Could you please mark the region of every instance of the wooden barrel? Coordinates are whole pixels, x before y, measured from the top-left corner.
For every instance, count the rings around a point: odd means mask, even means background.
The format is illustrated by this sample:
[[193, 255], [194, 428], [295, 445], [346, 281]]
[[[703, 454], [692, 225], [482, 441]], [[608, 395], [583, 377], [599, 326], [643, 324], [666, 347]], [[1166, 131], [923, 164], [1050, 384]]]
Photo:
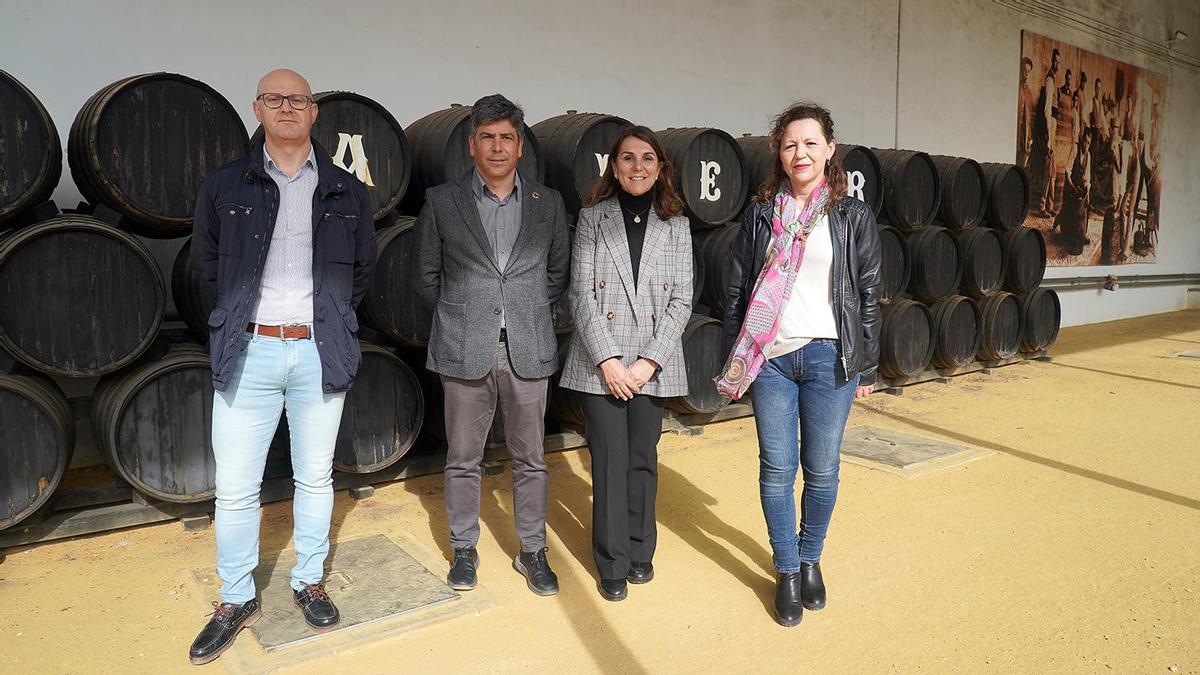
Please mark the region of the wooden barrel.
[[985, 212], [985, 223], [991, 227], [1005, 230], [1019, 227], [1025, 220], [1029, 207], [1029, 182], [1025, 171], [1017, 165], [1000, 163], [983, 163], [979, 165], [983, 172], [987, 189], [987, 202]]
[[616, 116], [597, 113], [580, 113], [569, 111], [565, 114], [552, 117], [533, 125], [532, 130], [537, 137], [545, 162], [545, 183], [559, 192], [562, 196], [568, 213], [578, 213], [588, 192], [607, 166], [612, 142], [631, 122]]
[[933, 303], [954, 293], [957, 289], [962, 276], [962, 258], [958, 242], [950, 230], [936, 226], [928, 226], [908, 234], [906, 238], [911, 261], [911, 272], [908, 288], [913, 297], [922, 302]]
[[883, 218], [890, 224], [904, 230], [910, 230], [928, 224], [938, 212], [941, 196], [941, 183], [938, 170], [929, 155], [918, 151], [883, 149], [871, 149], [878, 157], [883, 177]]
[[871, 209], [877, 217], [882, 210], [884, 191], [884, 184], [880, 162], [874, 151], [866, 146], [838, 143], [835, 150], [835, 157], [841, 164], [847, 175], [847, 195], [863, 200]]
[[550, 420], [555, 420], [582, 429], [585, 425], [585, 419], [582, 406], [583, 394], [579, 392], [559, 386], [563, 368], [564, 368], [574, 339], [572, 335], [558, 334], [558, 348], [556, 356], [557, 370], [549, 385], [546, 418]]
[[969, 298], [959, 295], [953, 295], [936, 303], [930, 308], [935, 331], [935, 338], [932, 364], [944, 368], [955, 368], [964, 366], [974, 361], [980, 345], [981, 337], [981, 315], [977, 304]]
[[446, 437], [445, 428], [445, 411], [444, 394], [440, 377], [437, 373], [427, 370], [425, 366], [427, 354], [426, 349], [399, 349], [395, 353], [409, 368], [414, 375], [420, 387], [424, 404], [424, 417], [420, 431], [426, 442], [421, 445], [443, 449]]
[[972, 298], [978, 299], [991, 294], [999, 290], [1003, 281], [1004, 271], [1004, 250], [999, 234], [993, 229], [982, 227], [970, 227], [955, 233], [962, 256], [963, 273], [959, 288], [962, 294]]
[[129, 77], [108, 85], [90, 98], [78, 113], [69, 133], [68, 158], [72, 175], [81, 193], [93, 204], [102, 204], [124, 215], [122, 226], [145, 236], [167, 238], [190, 235], [198, 189], [208, 172], [245, 155], [248, 143], [246, 128], [234, 107], [212, 87], [182, 75], [155, 73]]
[[57, 487], [69, 465], [75, 441], [75, 424], [66, 397], [48, 378], [0, 374], [0, 530], [16, 525], [44, 504]]
[[0, 324], [0, 347], [28, 366], [47, 373], [71, 377], [90, 377], [112, 372], [132, 362], [152, 343], [163, 317], [165, 290], [159, 269], [150, 252], [137, 238], [85, 216], [68, 214], [11, 232], [0, 241]]
[[[413, 287], [416, 261], [412, 258], [415, 242], [415, 218], [408, 216], [398, 216], [395, 224], [378, 230], [375, 235], [377, 262], [370, 286], [358, 310], [361, 323], [380, 332], [403, 347], [422, 347], [427, 344], [432, 318], [428, 308], [420, 301]], [[563, 300], [555, 304], [553, 311], [556, 332], [570, 332], [573, 323], [569, 303], [565, 294]]]
[[879, 371], [884, 378], [904, 379], [924, 371], [931, 361], [934, 349], [935, 336], [931, 313], [925, 305], [909, 300], [898, 299], [882, 308], [883, 312], [880, 340]]
[[979, 306], [982, 317], [982, 333], [978, 356], [981, 361], [994, 361], [1009, 358], [1017, 352], [1022, 332], [1021, 309], [1019, 299], [1013, 294], [1001, 291], [980, 301]]
[[96, 443], [112, 470], [143, 494], [169, 502], [192, 503], [213, 498], [215, 489], [215, 463], [211, 443], [213, 387], [208, 355], [198, 345], [172, 348], [161, 359], [142, 362], [134, 367], [102, 379], [93, 394], [91, 422]]
[[879, 236], [881, 252], [881, 272], [880, 301], [889, 302], [901, 297], [908, 286], [911, 270], [911, 264], [910, 255], [906, 239], [900, 231], [890, 226], [879, 226]]
[[694, 228], [701, 229], [719, 226], [736, 217], [744, 206], [749, 183], [741, 147], [727, 132], [711, 128], [673, 128], [656, 132], [665, 153], [674, 166], [677, 178], [677, 188], [684, 203], [684, 208]]
[[987, 186], [985, 177], [979, 164], [972, 159], [952, 156], [936, 155], [930, 157], [938, 171], [942, 192], [938, 214], [940, 222], [953, 231], [977, 225], [983, 217], [987, 202]]
[[418, 299], [412, 287], [416, 262], [413, 256], [415, 240], [415, 217], [400, 217], [395, 225], [378, 230], [375, 235], [377, 254], [377, 262], [371, 284], [359, 308], [359, 315], [364, 324], [373, 328], [399, 344], [410, 347], [424, 346], [428, 342], [431, 320], [430, 312]]
[[383, 469], [398, 461], [413, 445], [420, 431], [425, 413], [425, 406], [420, 383], [410, 368], [391, 350], [367, 343], [360, 343], [362, 361], [353, 386], [347, 394], [333, 459], [334, 468], [347, 473], [369, 473]]
[[559, 386], [556, 384], [550, 389], [547, 410], [547, 418], [555, 420], [583, 429], [586, 425], [582, 402], [582, 393]]
[[[402, 204], [402, 211], [417, 216], [424, 201], [424, 190], [456, 179], [473, 169], [474, 163], [469, 154], [470, 118], [472, 106], [456, 105], [431, 113], [413, 122], [405, 131], [412, 150], [412, 172], [410, 185]], [[545, 180], [545, 165], [539, 140], [531, 128], [525, 125], [523, 150], [517, 168], [525, 178], [541, 183]]]
[[1039, 286], [1044, 276], [1047, 262], [1046, 245], [1041, 231], [1037, 228], [1019, 227], [1002, 233], [1001, 237], [1006, 265], [1003, 285], [1004, 289], [1014, 293], [1023, 293]]
[[747, 178], [747, 190], [744, 204], [749, 204], [761, 188], [769, 179], [774, 163], [779, 161], [775, 153], [770, 151], [769, 136], [758, 136], [747, 133], [736, 139], [737, 143], [742, 151], [744, 159], [744, 166]]
[[27, 209], [50, 198], [62, 175], [62, 157], [61, 142], [56, 128], [48, 112], [34, 94], [8, 73], [0, 69], [0, 232], [11, 225], [11, 220]]
[[1061, 308], [1057, 293], [1051, 289], [1039, 287], [1019, 295], [1022, 329], [1019, 350], [1028, 353], [1042, 351], [1053, 345], [1057, 339], [1061, 322]]
[[208, 317], [216, 306], [216, 293], [204, 281], [191, 262], [190, 247], [191, 242], [190, 237], [177, 254], [172, 270], [171, 289], [175, 305], [180, 317], [187, 326], [192, 337], [201, 344], [207, 344], [209, 337]]
[[[366, 185], [375, 207], [373, 217], [377, 222], [398, 207], [409, 185], [412, 165], [412, 154], [403, 128], [381, 104], [357, 93], [344, 91], [326, 91], [312, 94], [320, 110], [311, 133], [330, 155], [334, 164], [353, 174]], [[252, 147], [264, 139], [263, 130], [260, 125], [251, 137]]]
[[682, 334], [683, 352], [688, 382], [688, 395], [665, 399], [665, 405], [675, 411], [688, 414], [713, 413], [721, 409], [726, 403], [716, 389], [713, 379], [719, 375], [724, 363], [724, 355], [722, 351], [723, 329], [721, 321], [702, 315], [692, 314]]
[[722, 227], [693, 233], [693, 250], [698, 251], [704, 270], [704, 285], [701, 295], [702, 302], [712, 310], [714, 316], [722, 317], [727, 307], [728, 272], [733, 252], [733, 245], [741, 225], [735, 222]]
[[706, 271], [703, 259], [699, 251], [696, 247], [693, 238], [692, 257], [692, 294], [691, 298], [693, 307], [701, 303], [701, 299], [706, 279]]

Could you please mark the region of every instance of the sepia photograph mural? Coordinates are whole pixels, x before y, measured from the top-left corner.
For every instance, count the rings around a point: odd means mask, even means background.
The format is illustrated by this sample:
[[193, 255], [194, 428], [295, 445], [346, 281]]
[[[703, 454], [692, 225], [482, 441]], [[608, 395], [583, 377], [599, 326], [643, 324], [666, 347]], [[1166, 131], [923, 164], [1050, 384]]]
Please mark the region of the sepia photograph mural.
[[1018, 102], [1016, 163], [1026, 170], [1030, 184], [1030, 210], [1025, 225], [1041, 230], [1046, 240], [1048, 264], [1058, 266], [1108, 265], [1156, 262], [1162, 177], [1160, 167], [1160, 143], [1163, 126], [1166, 84], [1162, 75], [1034, 33], [1023, 31]]

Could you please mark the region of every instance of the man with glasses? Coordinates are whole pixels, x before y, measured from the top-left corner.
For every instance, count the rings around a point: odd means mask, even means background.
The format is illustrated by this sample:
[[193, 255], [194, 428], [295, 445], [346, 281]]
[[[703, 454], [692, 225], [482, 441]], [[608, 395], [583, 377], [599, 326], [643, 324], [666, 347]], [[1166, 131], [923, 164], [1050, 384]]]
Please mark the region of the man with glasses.
[[468, 151], [476, 167], [456, 180], [430, 189], [416, 225], [416, 291], [433, 313], [426, 367], [440, 374], [444, 392], [447, 451], [445, 502], [454, 557], [447, 582], [455, 590], [470, 590], [477, 584], [481, 467], [486, 439], [498, 402], [504, 419], [505, 440], [513, 460], [514, 517], [521, 550], [512, 563], [534, 594], [557, 594], [558, 581], [547, 560], [545, 527], [548, 480], [543, 441], [548, 379], [557, 369], [557, 343], [550, 309], [567, 289], [569, 273], [569, 236], [561, 196], [516, 169], [524, 147], [524, 111], [499, 93], [480, 98], [471, 109]]
[[191, 253], [193, 263], [217, 293], [217, 306], [209, 318], [209, 347], [213, 378], [212, 443], [216, 467], [215, 527], [221, 600], [189, 651], [192, 664], [211, 662], [231, 646], [239, 631], [260, 617], [252, 574], [259, 560], [259, 498], [266, 457], [282, 411], [287, 410], [295, 491], [293, 506], [296, 562], [290, 573], [294, 601], [312, 630], [330, 630], [339, 623], [339, 613], [322, 586], [333, 500], [332, 461], [345, 398], [360, 363], [355, 308], [365, 293], [375, 260], [373, 212], [365, 185], [333, 164], [328, 153], [309, 136], [318, 111], [307, 81], [293, 70], [273, 70], [260, 79], [253, 109], [265, 136], [246, 156], [208, 175], [197, 198]]

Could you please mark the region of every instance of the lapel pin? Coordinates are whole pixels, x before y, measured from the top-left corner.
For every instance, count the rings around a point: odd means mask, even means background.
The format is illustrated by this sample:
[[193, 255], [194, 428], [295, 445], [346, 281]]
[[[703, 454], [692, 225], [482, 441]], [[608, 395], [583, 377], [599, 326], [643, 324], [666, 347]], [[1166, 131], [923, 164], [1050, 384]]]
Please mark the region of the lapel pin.
[[540, 199], [540, 194], [537, 192], [532, 192], [530, 196], [534, 199]]

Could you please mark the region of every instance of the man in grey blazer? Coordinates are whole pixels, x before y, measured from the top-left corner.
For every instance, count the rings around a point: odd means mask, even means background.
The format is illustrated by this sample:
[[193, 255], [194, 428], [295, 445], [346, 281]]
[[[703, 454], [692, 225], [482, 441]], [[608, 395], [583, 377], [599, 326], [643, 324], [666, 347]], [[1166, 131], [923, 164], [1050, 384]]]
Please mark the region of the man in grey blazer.
[[459, 180], [429, 189], [417, 223], [417, 292], [433, 313], [426, 368], [440, 374], [444, 392], [448, 453], [445, 474], [445, 497], [451, 544], [455, 552], [447, 583], [456, 590], [469, 590], [477, 584], [481, 462], [498, 400], [504, 417], [506, 441], [513, 460], [514, 512], [521, 550], [512, 563], [534, 593], [552, 596], [559, 586], [546, 558], [545, 527], [548, 482], [543, 443], [548, 381], [556, 369], [557, 342], [552, 321], [552, 306], [565, 293], [569, 280], [569, 235], [561, 195], [519, 173], [516, 167], [524, 146], [524, 111], [499, 93], [478, 100], [472, 108], [469, 147], [475, 168]]

